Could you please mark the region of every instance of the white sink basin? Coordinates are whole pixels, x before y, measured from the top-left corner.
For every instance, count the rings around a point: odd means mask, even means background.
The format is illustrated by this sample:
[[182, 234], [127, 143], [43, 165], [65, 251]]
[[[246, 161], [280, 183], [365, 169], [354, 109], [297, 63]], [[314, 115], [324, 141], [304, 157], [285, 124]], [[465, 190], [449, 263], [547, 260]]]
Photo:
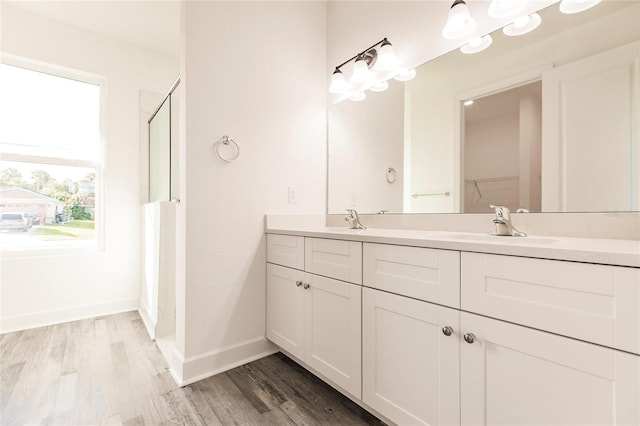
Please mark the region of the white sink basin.
[[501, 236], [497, 236], [485, 234], [475, 234], [454, 233], [450, 234], [445, 234], [446, 238], [458, 240], [475, 241], [479, 241], [491, 243], [497, 243], [495, 242], [503, 243], [526, 244], [548, 244], [556, 242], [556, 239], [539, 237], [523, 237]]

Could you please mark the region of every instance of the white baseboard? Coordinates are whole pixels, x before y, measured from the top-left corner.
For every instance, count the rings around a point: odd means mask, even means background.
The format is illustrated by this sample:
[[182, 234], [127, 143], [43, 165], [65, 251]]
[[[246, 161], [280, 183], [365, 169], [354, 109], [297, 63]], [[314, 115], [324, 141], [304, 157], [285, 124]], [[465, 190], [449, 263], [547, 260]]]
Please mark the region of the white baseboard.
[[138, 309], [139, 301], [136, 297], [132, 299], [122, 299], [96, 304], [76, 306], [66, 308], [51, 310], [34, 312], [26, 314], [5, 317], [5, 316], [0, 317], [0, 334], [51, 325], [94, 317], [119, 313], [123, 312], [134, 311]]
[[175, 382], [179, 385], [182, 383], [182, 368], [184, 363], [184, 359], [175, 346], [175, 336], [166, 336], [156, 338], [156, 344], [168, 365], [169, 371]]
[[156, 325], [153, 321], [148, 311], [141, 303], [138, 309], [138, 312], [143, 322], [151, 340], [156, 340], [156, 335], [155, 331], [156, 329]]
[[184, 360], [182, 367], [182, 375], [175, 371], [171, 374], [177, 379], [179, 386], [184, 386], [231, 369], [236, 367], [278, 352], [279, 348], [270, 342], [264, 337], [254, 339], [199, 355], [188, 357]]

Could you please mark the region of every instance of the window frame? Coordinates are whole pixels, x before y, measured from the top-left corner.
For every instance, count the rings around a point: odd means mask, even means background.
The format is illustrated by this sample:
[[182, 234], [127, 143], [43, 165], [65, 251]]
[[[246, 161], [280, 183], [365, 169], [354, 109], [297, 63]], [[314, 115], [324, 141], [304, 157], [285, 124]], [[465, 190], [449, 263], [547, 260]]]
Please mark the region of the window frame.
[[2, 160], [35, 164], [53, 165], [95, 168], [95, 219], [94, 238], [90, 240], [68, 240], [41, 246], [34, 245], [26, 247], [1, 249], [2, 256], [26, 256], [30, 255], [39, 256], [49, 254], [71, 254], [98, 252], [103, 252], [105, 248], [104, 238], [105, 232], [105, 188], [104, 167], [106, 159], [106, 111], [107, 107], [106, 98], [106, 77], [99, 75], [40, 61], [6, 53], [0, 51], [0, 63], [28, 70], [98, 86], [100, 99], [99, 106], [99, 129], [98, 154], [96, 160], [84, 160], [60, 157], [56, 157], [0, 152]]

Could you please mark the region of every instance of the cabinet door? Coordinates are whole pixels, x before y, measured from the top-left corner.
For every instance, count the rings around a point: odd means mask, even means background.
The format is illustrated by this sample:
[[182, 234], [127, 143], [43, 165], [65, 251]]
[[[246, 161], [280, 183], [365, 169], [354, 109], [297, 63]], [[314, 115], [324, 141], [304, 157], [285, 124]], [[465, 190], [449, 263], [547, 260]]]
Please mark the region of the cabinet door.
[[[395, 423], [402, 425], [440, 425], [459, 424], [460, 416], [459, 393], [459, 311], [405, 297], [370, 289], [364, 287], [363, 292], [363, 401]], [[448, 336], [443, 333], [443, 327], [451, 327], [452, 334]]]
[[305, 359], [306, 363], [337, 385], [348, 391], [357, 398], [361, 398], [361, 286], [347, 283], [311, 274], [305, 274], [306, 299], [305, 324], [306, 331], [305, 336]]
[[528, 328], [463, 312], [460, 316], [461, 332], [475, 334], [474, 343], [461, 342], [461, 404], [462, 424], [469, 425], [619, 425], [640, 424], [640, 360], [639, 356]]
[[305, 292], [302, 285], [304, 273], [297, 270], [267, 263], [267, 329], [266, 334], [267, 338], [286, 351], [302, 360], [304, 356], [304, 302]]

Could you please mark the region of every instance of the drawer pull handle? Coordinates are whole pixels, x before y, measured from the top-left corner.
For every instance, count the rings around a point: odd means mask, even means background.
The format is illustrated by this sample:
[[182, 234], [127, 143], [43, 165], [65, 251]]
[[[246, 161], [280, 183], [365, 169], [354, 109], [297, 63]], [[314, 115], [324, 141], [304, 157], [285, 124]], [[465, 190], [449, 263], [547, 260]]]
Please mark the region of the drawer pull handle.
[[463, 335], [465, 341], [470, 344], [473, 344], [476, 338], [476, 336], [472, 333], [467, 333]]
[[304, 283], [304, 288], [305, 290], [310, 288], [310, 285], [306, 283]]
[[453, 332], [453, 331], [452, 327], [448, 326], [446, 326], [442, 328], [442, 331], [445, 336], [451, 336]]
[[296, 286], [299, 287], [303, 285], [302, 281], [296, 281]]

